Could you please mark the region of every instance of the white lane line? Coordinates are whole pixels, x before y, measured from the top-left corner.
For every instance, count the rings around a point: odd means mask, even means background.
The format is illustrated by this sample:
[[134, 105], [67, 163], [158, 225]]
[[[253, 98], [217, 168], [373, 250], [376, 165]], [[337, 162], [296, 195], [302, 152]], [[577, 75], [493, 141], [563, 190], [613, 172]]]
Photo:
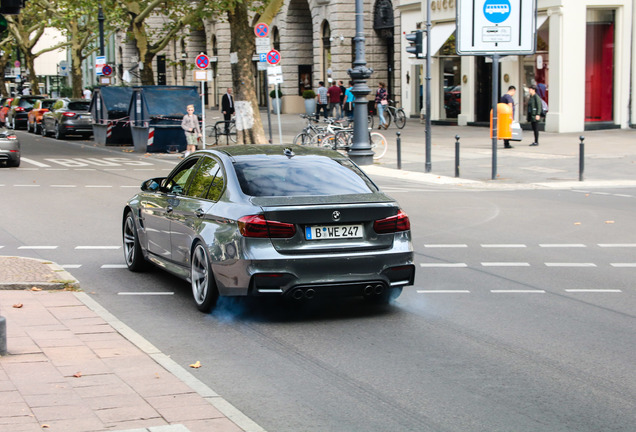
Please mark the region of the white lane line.
[[587, 247], [583, 244], [539, 244], [540, 247], [545, 248], [584, 248]]
[[42, 185], [36, 184], [15, 184], [14, 187], [39, 187]]
[[127, 268], [126, 264], [105, 264], [100, 267], [103, 269], [123, 269]]
[[76, 269], [81, 267], [83, 265], [79, 264], [64, 264], [60, 266], [65, 269]]
[[424, 247], [427, 248], [466, 248], [469, 246], [465, 244], [425, 244]]
[[620, 268], [636, 268], [636, 263], [611, 263], [610, 265], [613, 267]]
[[489, 292], [497, 294], [504, 293], [514, 293], [512, 294], [520, 293], [522, 294], [527, 293], [536, 294], [541, 293], [545, 293], [545, 290], [492, 290]]
[[633, 195], [621, 194], [614, 194], [614, 196], [618, 197], [622, 197], [633, 198]]
[[59, 247], [57, 246], [45, 246], [41, 245], [43, 246], [19, 246], [18, 249], [27, 250], [51, 250], [56, 249]]
[[620, 293], [623, 291], [619, 289], [567, 289], [564, 291], [572, 293]]
[[592, 194], [599, 195], [604, 195], [609, 196], [607, 195], [612, 195], [611, 193], [605, 192], [592, 192]]
[[84, 187], [89, 188], [112, 188], [112, 185], [87, 185]]
[[483, 248], [525, 248], [528, 247], [524, 244], [481, 244], [482, 249]]
[[547, 262], [544, 264], [548, 267], [597, 267], [596, 264], [592, 263], [559, 263]]
[[120, 246], [76, 246], [75, 249], [78, 250], [110, 250], [119, 249], [122, 247]]
[[133, 169], [133, 171], [154, 171], [157, 169], [151, 168], [147, 168], [143, 169]]
[[599, 247], [604, 248], [636, 248], [636, 243], [632, 243], [620, 244], [616, 243], [618, 244], [598, 244]]
[[422, 294], [461, 294], [470, 293], [470, 291], [468, 290], [418, 290], [415, 292]]
[[530, 265], [529, 263], [525, 262], [482, 262], [481, 265], [485, 267], [529, 267]]
[[121, 296], [130, 295], [149, 296], [154, 295], [158, 296], [167, 295], [174, 295], [174, 292], [118, 292], [118, 295], [123, 295]]
[[126, 186], [124, 185], [119, 187], [124, 188], [133, 188], [140, 189], [140, 186], [139, 185], [131, 186]]
[[4, 248], [6, 246], [0, 245], [0, 249]]
[[51, 166], [40, 162], [35, 161], [31, 159], [23, 157], [21, 157], [21, 161], [29, 163], [38, 167], [39, 167], [47, 168]]
[[125, 171], [125, 169], [121, 168], [105, 168], [104, 171]]
[[60, 188], [74, 188], [78, 186], [74, 185], [52, 185], [49, 187]]
[[38, 168], [27, 168], [23, 167], [21, 168], [17, 168], [18, 171], [36, 171], [40, 169]]
[[96, 171], [96, 169], [90, 168], [76, 168], [73, 170], [78, 171]]
[[429, 268], [437, 268], [435, 267], [444, 268], [463, 268], [467, 267], [467, 263], [420, 263], [421, 268], [422, 267]]
[[67, 171], [70, 169], [66, 168], [47, 168], [46, 171]]

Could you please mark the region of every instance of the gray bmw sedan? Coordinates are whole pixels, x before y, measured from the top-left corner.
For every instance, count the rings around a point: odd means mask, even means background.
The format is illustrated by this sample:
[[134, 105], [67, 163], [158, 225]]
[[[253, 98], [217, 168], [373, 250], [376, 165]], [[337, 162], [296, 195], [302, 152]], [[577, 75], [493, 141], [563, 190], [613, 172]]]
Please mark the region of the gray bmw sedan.
[[143, 182], [140, 193], [129, 200], [124, 209], [122, 226], [125, 261], [130, 271], [142, 271], [150, 262], [189, 282], [198, 309], [207, 313], [214, 307], [219, 296], [285, 296], [298, 301], [330, 296], [361, 296], [372, 302], [386, 303], [400, 294], [403, 287], [413, 284], [415, 271], [409, 219], [395, 200], [386, 195], [348, 158], [335, 151], [298, 146], [256, 145], [223, 147], [195, 152], [178, 164], [167, 177], [155, 178]]

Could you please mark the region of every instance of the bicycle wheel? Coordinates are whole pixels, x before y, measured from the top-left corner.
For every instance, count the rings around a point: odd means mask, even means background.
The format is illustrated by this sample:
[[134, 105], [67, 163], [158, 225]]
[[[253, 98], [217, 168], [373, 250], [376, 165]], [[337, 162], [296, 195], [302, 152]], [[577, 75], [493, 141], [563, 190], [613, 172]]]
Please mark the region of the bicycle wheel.
[[215, 136], [215, 126], [213, 125], [207, 125], [205, 128], [205, 133], [206, 137], [211, 137]]
[[294, 137], [293, 141], [293, 145], [310, 145], [311, 139], [311, 135], [305, 132], [301, 132]]
[[347, 152], [350, 150], [351, 146], [352, 136], [353, 136], [352, 132], [346, 131], [340, 131], [336, 133], [334, 140], [335, 140], [336, 150], [343, 150]]
[[386, 153], [388, 146], [386, 138], [381, 134], [377, 132], [370, 132], [370, 141], [371, 147], [374, 152], [373, 160], [377, 160], [383, 157]]
[[230, 142], [235, 143], [237, 142], [237, 133], [236, 126], [234, 122], [233, 121], [230, 125], [228, 133]]
[[395, 111], [395, 125], [400, 129], [404, 128], [404, 127], [406, 123], [406, 116], [404, 111], [400, 108]]
[[388, 107], [384, 109], [384, 117], [386, 124], [386, 128], [388, 128], [391, 124], [392, 116]]

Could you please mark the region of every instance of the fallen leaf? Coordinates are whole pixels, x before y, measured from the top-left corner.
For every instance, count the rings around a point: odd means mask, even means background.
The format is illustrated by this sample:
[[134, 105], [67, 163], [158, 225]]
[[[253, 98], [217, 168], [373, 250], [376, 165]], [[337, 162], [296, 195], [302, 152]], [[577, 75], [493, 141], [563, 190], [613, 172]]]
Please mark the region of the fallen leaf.
[[581, 222], [575, 222], [574, 225], [581, 225]]
[[13, 308], [22, 308], [23, 306], [23, 304], [21, 303], [17, 303], [19, 304], [15, 304], [14, 303]]
[[192, 368], [200, 368], [201, 366], [201, 365], [200, 361], [196, 361], [196, 363], [188, 365]]
[[48, 428], [51, 427], [47, 424], [42, 424], [41, 427], [44, 428]]
[[609, 220], [604, 222], [607, 224], [614, 224], [615, 222], [611, 220]]
[[82, 373], [80, 372], [78, 372], [73, 375], [73, 376], [77, 378], [78, 378], [82, 377]]
[[33, 287], [29, 290], [34, 291], [38, 292], [36, 291], [42, 291], [42, 289], [37, 287]]

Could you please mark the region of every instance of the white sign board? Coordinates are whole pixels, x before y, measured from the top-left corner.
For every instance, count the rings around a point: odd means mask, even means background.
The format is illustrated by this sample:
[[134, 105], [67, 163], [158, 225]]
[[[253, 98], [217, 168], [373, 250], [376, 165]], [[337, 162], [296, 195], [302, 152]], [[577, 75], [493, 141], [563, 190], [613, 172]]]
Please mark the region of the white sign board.
[[458, 55], [491, 55], [495, 54], [510, 55], [527, 55], [534, 54], [536, 50], [536, 0], [457, 0], [457, 18], [456, 49]]
[[59, 62], [59, 72], [60, 76], [68, 76], [69, 69], [68, 68], [68, 61], [64, 60], [63, 60]]
[[268, 82], [271, 84], [279, 84], [283, 83], [282, 67], [280, 66], [271, 66], [267, 68]]
[[268, 37], [259, 37], [255, 39], [256, 54], [266, 54], [271, 50], [270, 43], [270, 38]]

